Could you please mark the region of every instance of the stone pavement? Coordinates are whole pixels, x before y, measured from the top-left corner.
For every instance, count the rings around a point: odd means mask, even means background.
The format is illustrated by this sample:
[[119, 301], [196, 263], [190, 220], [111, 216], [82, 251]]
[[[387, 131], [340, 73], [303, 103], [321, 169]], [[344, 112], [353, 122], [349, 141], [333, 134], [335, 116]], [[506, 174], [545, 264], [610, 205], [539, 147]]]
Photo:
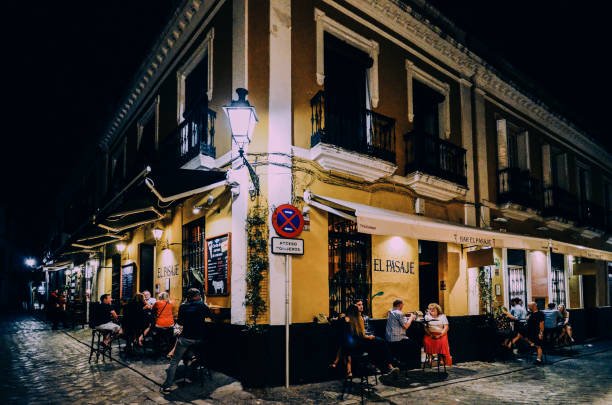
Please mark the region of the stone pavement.
[[[206, 404], [232, 403], [239, 404], [285, 404], [358, 403], [359, 397], [348, 394], [342, 402], [338, 399], [342, 383], [336, 381], [292, 387], [288, 390], [280, 387], [257, 390], [245, 391], [239, 382], [220, 373], [212, 372], [212, 379], [205, 379], [202, 387], [198, 381], [179, 382], [180, 389], [165, 397], [159, 393], [159, 386], [163, 380], [167, 361], [143, 358], [88, 363], [90, 333], [88, 329], [64, 332], [51, 330], [48, 325], [30, 316], [21, 315], [0, 317], [0, 361], [4, 371], [4, 378], [0, 379], [0, 397], [8, 404], [48, 403], [111, 404], [121, 403]], [[612, 404], [612, 341], [601, 341], [587, 346], [579, 345], [573, 352], [563, 351], [549, 357], [547, 366], [535, 366], [525, 360], [494, 363], [473, 362], [460, 363], [449, 369], [447, 374], [440, 376], [434, 371], [413, 371], [395, 380], [386, 380], [378, 385], [368, 403], [495, 404], [525, 403], [534, 404]]]

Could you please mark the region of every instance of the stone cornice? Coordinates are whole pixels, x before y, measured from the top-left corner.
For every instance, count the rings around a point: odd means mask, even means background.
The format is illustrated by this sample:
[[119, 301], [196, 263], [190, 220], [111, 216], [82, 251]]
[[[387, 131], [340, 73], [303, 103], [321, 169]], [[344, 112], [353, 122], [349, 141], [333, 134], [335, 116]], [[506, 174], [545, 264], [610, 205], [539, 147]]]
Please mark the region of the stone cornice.
[[143, 63], [141, 65], [125, 96], [113, 118], [112, 118], [98, 144], [103, 150], [107, 150], [128, 119], [147, 96], [173, 61], [178, 53], [215, 2], [215, 0], [183, 0], [176, 10], [174, 14]]
[[[497, 71], [469, 49], [449, 36], [444, 36], [442, 30], [416, 13], [407, 5], [396, 0], [344, 0], [349, 4], [360, 10], [383, 25], [387, 27], [458, 72], [465, 77], [471, 77], [475, 84], [476, 89], [482, 90], [497, 98], [536, 122], [587, 154], [606, 168], [612, 171], [612, 155], [564, 118], [554, 112], [541, 101], [523, 91], [514, 83], [502, 79]], [[324, 0], [328, 4], [340, 8], [333, 0]]]

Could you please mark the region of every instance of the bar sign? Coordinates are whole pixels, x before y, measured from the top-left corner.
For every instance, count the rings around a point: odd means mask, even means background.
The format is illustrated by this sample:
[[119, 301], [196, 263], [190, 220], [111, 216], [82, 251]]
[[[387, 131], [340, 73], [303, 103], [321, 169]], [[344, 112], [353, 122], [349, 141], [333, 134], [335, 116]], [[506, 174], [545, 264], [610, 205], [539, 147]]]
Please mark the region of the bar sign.
[[272, 240], [272, 253], [275, 254], [304, 255], [304, 239], [285, 238], [273, 237]]

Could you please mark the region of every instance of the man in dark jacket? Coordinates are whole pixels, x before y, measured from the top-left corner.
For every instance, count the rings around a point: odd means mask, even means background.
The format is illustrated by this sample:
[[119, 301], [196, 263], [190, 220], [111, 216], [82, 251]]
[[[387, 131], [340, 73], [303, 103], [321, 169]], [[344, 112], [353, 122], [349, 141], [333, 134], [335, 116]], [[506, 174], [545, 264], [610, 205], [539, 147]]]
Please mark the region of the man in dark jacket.
[[201, 293], [197, 288], [192, 288], [187, 291], [187, 302], [183, 303], [179, 308], [177, 323], [181, 326], [182, 330], [177, 342], [174, 354], [169, 367], [166, 372], [167, 377], [161, 389], [162, 393], [169, 393], [174, 382], [175, 374], [179, 363], [189, 349], [201, 343], [204, 337], [205, 318], [212, 318], [212, 313], [208, 306], [201, 300]]

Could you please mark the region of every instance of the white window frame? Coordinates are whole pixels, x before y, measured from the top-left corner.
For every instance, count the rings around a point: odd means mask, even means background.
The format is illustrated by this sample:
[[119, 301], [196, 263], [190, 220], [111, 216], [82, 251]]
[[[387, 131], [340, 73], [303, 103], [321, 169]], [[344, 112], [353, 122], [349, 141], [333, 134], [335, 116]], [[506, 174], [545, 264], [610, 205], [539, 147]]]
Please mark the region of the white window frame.
[[213, 92], [213, 50], [214, 28], [212, 28], [207, 34], [202, 43], [192, 54], [188, 60], [177, 70], [177, 123], [183, 122], [183, 115], [185, 108], [185, 79], [204, 57], [208, 57], [207, 94], [208, 100], [211, 101]]
[[373, 65], [368, 70], [368, 88], [372, 107], [377, 109], [379, 101], [378, 55], [379, 53], [379, 46], [378, 42], [368, 39], [353, 31], [334, 20], [326, 16], [324, 12], [317, 8], [314, 9], [314, 19], [316, 23], [316, 80], [318, 85], [323, 86], [325, 77], [324, 64], [324, 33], [327, 32], [352, 46], [359, 49], [368, 54], [373, 61]]
[[525, 170], [531, 172], [531, 165], [529, 135], [528, 131], [504, 118], [500, 118], [496, 120], [497, 141], [498, 163], [498, 170], [502, 170], [508, 168], [509, 159], [508, 154], [508, 129], [510, 128], [514, 133], [518, 134], [519, 139], [516, 141], [521, 142], [521, 138], [522, 136], [524, 150], [525, 154], [526, 164]]
[[450, 121], [450, 85], [437, 79], [414, 65], [412, 61], [406, 59], [405, 64], [407, 79], [408, 120], [412, 123], [414, 120], [414, 107], [413, 80], [417, 80], [443, 95], [445, 99], [439, 105], [439, 136], [443, 139], [449, 139], [451, 134]]
[[139, 151], [145, 126], [146, 126], [149, 121], [154, 118], [155, 119], [154, 140], [155, 150], [158, 150], [159, 136], [159, 110], [160, 96], [158, 95], [150, 106], [147, 110], [137, 122], [137, 141], [136, 150]]

